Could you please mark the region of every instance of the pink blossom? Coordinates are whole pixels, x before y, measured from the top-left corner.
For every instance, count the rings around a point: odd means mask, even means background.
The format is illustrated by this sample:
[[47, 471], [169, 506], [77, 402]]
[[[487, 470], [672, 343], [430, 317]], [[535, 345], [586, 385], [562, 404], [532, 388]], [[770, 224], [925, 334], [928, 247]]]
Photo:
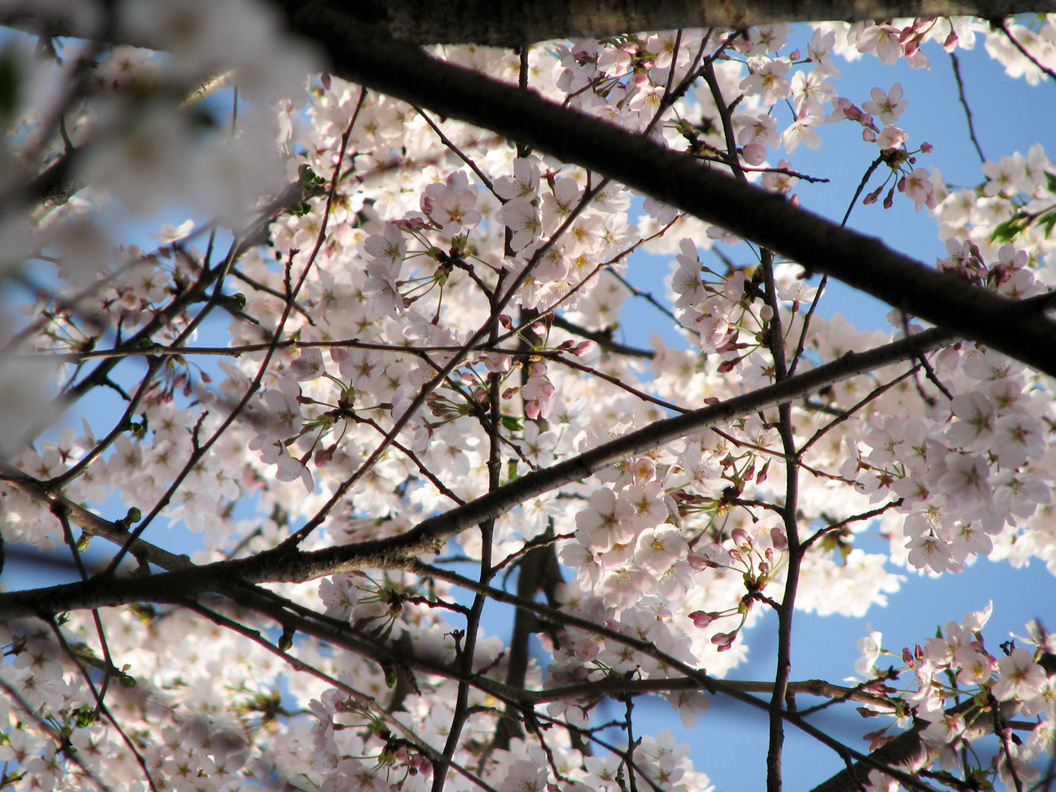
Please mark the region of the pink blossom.
[[900, 148], [904, 145], [908, 136], [903, 130], [893, 125], [888, 125], [877, 135], [875, 141], [879, 148], [885, 151]]
[[693, 622], [696, 627], [702, 629], [706, 627], [714, 620], [715, 616], [714, 614], [702, 611], [697, 611], [689, 614], [689, 617]]
[[916, 204], [915, 209], [918, 210], [925, 205], [932, 209], [937, 205], [934, 190], [934, 186], [930, 180], [929, 172], [924, 169], [918, 167], [905, 177], [904, 192]]
[[766, 147], [760, 143], [751, 143], [744, 146], [741, 151], [744, 161], [751, 166], [756, 166], [760, 165], [765, 161], [766, 155]]
[[824, 115], [824, 105], [836, 98], [836, 90], [833, 84], [824, 80], [822, 75], [817, 70], [809, 72], [797, 71], [792, 80], [792, 92], [795, 99], [795, 108], [799, 116], [815, 116], [820, 120]]
[[763, 145], [765, 153], [765, 146], [777, 147], [779, 140], [776, 130], [777, 120], [772, 115], [759, 112], [757, 113], [742, 113], [734, 116], [734, 122], [738, 125], [737, 141], [743, 145], [755, 143]]
[[[792, 188], [798, 180], [798, 177], [771, 171], [763, 174], [762, 181], [763, 186], [768, 190], [780, 194], [787, 194]], [[785, 160], [780, 160], [776, 168], [787, 170], [792, 168], [791, 163]]]
[[886, 94], [879, 88], [872, 88], [871, 93], [872, 100], [863, 104], [862, 109], [867, 112], [880, 117], [881, 121], [886, 124], [893, 124], [909, 104], [903, 98], [903, 91], [901, 83], [895, 83]]
[[1000, 677], [990, 690], [998, 700], [1008, 700], [1014, 698], [1028, 700], [1039, 694], [1047, 680], [1046, 672], [1038, 663], [1034, 662], [1034, 653], [1023, 647], [1016, 647], [1008, 656], [999, 658], [997, 662]]
[[867, 53], [871, 52], [877, 55], [883, 63], [889, 65], [894, 63], [903, 53], [903, 49], [900, 39], [899, 30], [890, 24], [874, 24], [865, 28], [864, 32], [858, 37], [857, 48], [860, 53]]
[[644, 530], [638, 537], [638, 548], [634, 559], [656, 574], [661, 576], [677, 559], [685, 557], [688, 552], [688, 545], [677, 529], [672, 526], [666, 527], [661, 527]]
[[821, 118], [807, 115], [799, 117], [795, 122], [786, 129], [782, 136], [782, 141], [786, 151], [790, 154], [794, 152], [801, 142], [809, 148], [816, 149], [821, 146], [821, 137], [812, 127], [823, 122]]
[[290, 368], [297, 381], [306, 381], [315, 379], [326, 373], [321, 350], [317, 348], [308, 348], [303, 350], [299, 356], [291, 364]]
[[711, 643], [717, 648], [719, 652], [727, 651], [732, 648], [733, 643], [739, 633], [736, 631], [725, 633], [716, 633], [711, 639]]
[[792, 88], [791, 83], [784, 76], [789, 70], [791, 63], [785, 58], [770, 59], [760, 56], [748, 58], [749, 67], [751, 74], [740, 82], [741, 90], [750, 95], [760, 94], [762, 101], [765, 105], [772, 105], [781, 99], [787, 98], [791, 94]]
[[623, 498], [618, 498], [612, 490], [606, 487], [595, 491], [590, 498], [591, 508], [580, 512], [576, 515], [577, 534], [585, 544], [599, 552], [605, 552], [617, 544], [625, 543], [634, 537], [636, 532], [632, 522], [634, 517], [634, 509], [630, 502]]
[[952, 404], [952, 412], [959, 420], [951, 425], [946, 433], [947, 439], [953, 446], [969, 451], [981, 451], [987, 448], [994, 434], [995, 413], [993, 406], [983, 393], [976, 391], [954, 397]]
[[947, 497], [959, 503], [970, 504], [977, 504], [981, 501], [988, 501], [991, 496], [991, 487], [989, 481], [989, 467], [981, 456], [952, 452], [947, 455], [945, 460], [947, 472], [939, 478], [938, 486]]
[[363, 243], [364, 250], [376, 261], [385, 266], [394, 276], [398, 276], [399, 266], [402, 262], [406, 251], [406, 241], [403, 234], [397, 226], [391, 223], [386, 223], [382, 234], [376, 234], [369, 237]]
[[474, 208], [477, 198], [477, 188], [468, 184], [468, 176], [462, 171], [455, 171], [449, 175], [445, 184], [434, 184], [426, 188], [421, 200], [422, 211], [434, 221], [445, 235], [454, 236], [478, 224], [483, 216]]

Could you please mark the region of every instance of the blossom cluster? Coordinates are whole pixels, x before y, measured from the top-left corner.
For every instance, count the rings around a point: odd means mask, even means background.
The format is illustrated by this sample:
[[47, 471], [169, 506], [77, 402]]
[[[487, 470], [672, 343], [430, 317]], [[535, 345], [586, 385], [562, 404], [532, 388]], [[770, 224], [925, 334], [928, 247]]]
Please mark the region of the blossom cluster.
[[[861, 331], [815, 310], [825, 292], [797, 265], [581, 167], [317, 70], [318, 59], [250, 0], [121, 3], [112, 30], [166, 53], [77, 42], [46, 57], [17, 41], [0, 54], [22, 86], [3, 157], [38, 171], [66, 166], [90, 187], [13, 211], [23, 185], [0, 180], [0, 276], [35, 287], [18, 321], [0, 314], [0, 526], [5, 544], [74, 552], [135, 538], [118, 570], [149, 582], [155, 571], [252, 558], [310, 560], [358, 544], [368, 560], [268, 581], [223, 584], [237, 607], [165, 593], [131, 606], [1, 622], [0, 784], [19, 789], [84, 789], [95, 775], [111, 789], [225, 790], [271, 784], [325, 790], [469, 790], [706, 789], [710, 783], [669, 730], [644, 736], [631, 706], [639, 694], [660, 694], [691, 728], [710, 701], [685, 671], [727, 678], [748, 655], [746, 637], [763, 614], [793, 601], [800, 610], [861, 616], [900, 586], [895, 568], [957, 573], [977, 557], [1041, 560], [1056, 574], [1055, 407], [1048, 378], [965, 339], [836, 381], [779, 408], [775, 400], [587, 465], [614, 444], [674, 416], [741, 398], [833, 361], [923, 332], [913, 318], [893, 311], [889, 330]], [[979, 185], [955, 192], [927, 164], [932, 149], [902, 117], [919, 96], [885, 78], [865, 96], [840, 95], [838, 58], [927, 66], [929, 50], [971, 48], [985, 24], [943, 19], [675, 32], [556, 42], [517, 53], [478, 47], [436, 47], [435, 57], [512, 82], [685, 154], [690, 166], [713, 168], [799, 203], [796, 150], [821, 147], [829, 124], [853, 128], [881, 174], [860, 201], [933, 211], [948, 253], [936, 266], [978, 289], [1035, 301], [1055, 285], [1056, 170], [1040, 146], [984, 164]], [[1032, 778], [1052, 730], [1051, 636], [992, 655], [981, 642], [984, 612], [901, 657], [914, 682], [902, 691], [876, 665], [881, 637], [871, 637], [858, 670], [874, 706], [929, 722], [921, 733], [946, 768], [986, 712], [1002, 743], [990, 771], [1012, 788]], [[389, 552], [451, 509], [518, 491], [472, 527], [428, 537], [408, 556]], [[55, 410], [25, 356], [53, 371], [65, 403], [95, 397], [81, 424], [35, 440]], [[122, 240], [107, 211], [135, 221], [173, 207], [196, 217], [161, 229], [156, 246]], [[640, 249], [672, 257], [668, 295], [645, 295], [632, 284], [630, 260]], [[640, 349], [624, 304], [647, 299], [672, 321], [673, 333]], [[479, 615], [488, 597], [517, 602], [516, 640], [489, 632]], [[1051, 64], [1053, 18], [1012, 29]], [[1014, 74], [1035, 78], [1034, 67], [987, 32], [987, 48]], [[184, 526], [202, 538], [193, 558], [164, 552], [168, 530]], [[889, 539], [889, 553], [866, 552], [860, 538], [875, 529]], [[232, 119], [202, 98], [211, 86], [233, 101]], [[1011, 738], [1013, 713], [1036, 719], [1026, 741]], [[54, 265], [39, 281], [29, 261]], [[628, 707], [612, 721], [612, 699]]]
[[[1048, 750], [1051, 754], [1053, 739], [1053, 719], [1056, 714], [1056, 669], [1053, 664], [1056, 641], [1037, 621], [1028, 625], [1031, 635], [1023, 640], [1026, 645], [1017, 646], [1015, 640], [1002, 643], [996, 655], [987, 649], [982, 632], [993, 611], [991, 606], [969, 615], [962, 623], [950, 622], [923, 645], [903, 649], [900, 656], [882, 649], [882, 634], [874, 631], [858, 642], [862, 655], [855, 668], [860, 675], [879, 680], [866, 686], [897, 702], [911, 705], [920, 725], [919, 735], [926, 748], [918, 767], [926, 768], [936, 762], [947, 773], [961, 769], [960, 752], [985, 734], [996, 733], [1002, 745], [992, 760], [992, 768], [1009, 789], [1035, 784], [1041, 777], [1034, 761]], [[871, 789], [895, 789], [898, 783], [875, 771], [870, 774]], [[1025, 738], [1014, 735], [1010, 721], [1018, 717], [1028, 718], [1033, 727]], [[880, 745], [894, 737], [884, 728], [869, 735], [873, 745]], [[908, 671], [911, 678], [908, 690], [900, 692], [893, 683]], [[875, 715], [888, 709], [880, 702], [863, 709], [863, 714]], [[878, 668], [890, 658], [902, 661], [885, 669]], [[906, 709], [894, 711], [904, 721]]]

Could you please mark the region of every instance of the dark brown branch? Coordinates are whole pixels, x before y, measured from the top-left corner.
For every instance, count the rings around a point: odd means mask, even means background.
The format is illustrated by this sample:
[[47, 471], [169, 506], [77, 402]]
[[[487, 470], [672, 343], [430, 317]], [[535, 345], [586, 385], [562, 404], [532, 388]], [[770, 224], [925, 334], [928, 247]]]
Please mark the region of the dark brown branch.
[[[638, 30], [672, 30], [677, 28], [719, 26], [739, 29], [768, 23], [820, 20], [856, 20], [973, 15], [991, 19], [1052, 8], [1040, 0], [653, 0], [635, 2], [631, 0], [446, 0], [440, 3], [410, 0], [325, 0], [325, 5], [339, 9], [346, 25], [354, 25], [366, 35], [393, 36], [417, 43], [469, 43], [516, 47], [548, 39], [574, 37], [605, 37]], [[0, 11], [0, 23], [36, 33], [89, 37], [99, 32], [74, 27], [85, 22], [71, 14], [67, 20], [56, 20], [34, 10], [31, 3]], [[280, 0], [279, 5], [288, 10], [304, 5], [296, 0]], [[140, 40], [124, 42], [149, 47], [153, 42]]]
[[497, 517], [533, 497], [573, 481], [580, 481], [612, 462], [700, 430], [780, 404], [799, 399], [827, 385], [921, 353], [951, 340], [951, 334], [937, 328], [863, 353], [849, 353], [838, 360], [786, 380], [708, 407], [656, 422], [572, 458], [528, 474], [481, 497], [422, 522], [402, 535], [304, 553], [287, 544], [246, 559], [228, 561], [141, 578], [121, 579], [106, 577], [48, 588], [0, 594], [0, 621], [25, 616], [149, 601], [181, 603], [204, 592], [228, 592], [235, 583], [300, 582], [340, 572], [369, 568], [403, 568], [408, 560], [424, 553], [439, 552], [447, 541], [468, 528]]
[[393, 96], [488, 129], [614, 179], [796, 261], [809, 270], [828, 274], [905, 311], [1010, 355], [1042, 371], [1056, 375], [1056, 324], [1043, 314], [950, 275], [941, 273], [888, 248], [883, 242], [846, 229], [753, 186], [743, 184], [653, 142], [508, 85], [437, 60], [402, 42], [359, 35], [329, 4], [319, 0], [289, 14], [292, 29], [315, 38], [332, 59], [335, 73]]

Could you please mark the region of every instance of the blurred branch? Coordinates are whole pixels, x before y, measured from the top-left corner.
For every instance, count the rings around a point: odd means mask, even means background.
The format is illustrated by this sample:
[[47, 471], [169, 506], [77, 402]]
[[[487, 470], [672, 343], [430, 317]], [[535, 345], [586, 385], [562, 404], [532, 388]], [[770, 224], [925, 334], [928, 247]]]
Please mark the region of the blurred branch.
[[[1045, 4], [1035, 0], [567, 0], [460, 0], [455, 7], [448, 3], [425, 3], [415, 0], [322, 0], [322, 4], [341, 13], [347, 24], [356, 26], [365, 36], [381, 35], [419, 44], [460, 43], [515, 47], [553, 38], [606, 37], [633, 31], [717, 26], [738, 29], [778, 22], [884, 19], [900, 17], [940, 17], [974, 15], [989, 19], [1045, 10]], [[100, 32], [91, 26], [91, 14], [61, 16], [46, 6], [42, 12], [29, 3], [0, 11], [0, 24], [52, 36], [75, 36], [89, 38]], [[277, 4], [290, 14], [306, 5], [298, 0], [278, 0]], [[121, 42], [150, 47], [157, 42], [137, 39]]]

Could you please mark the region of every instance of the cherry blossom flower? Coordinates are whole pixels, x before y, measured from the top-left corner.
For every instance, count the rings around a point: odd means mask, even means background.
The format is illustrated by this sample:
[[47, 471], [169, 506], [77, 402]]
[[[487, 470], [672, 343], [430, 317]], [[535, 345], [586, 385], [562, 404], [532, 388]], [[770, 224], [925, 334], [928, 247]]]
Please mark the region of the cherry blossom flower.
[[991, 496], [991, 487], [989, 481], [989, 468], [981, 456], [952, 452], [945, 457], [946, 471], [939, 479], [938, 484], [947, 497], [963, 503], [974, 504], [989, 500]]
[[905, 143], [908, 137], [905, 131], [896, 126], [889, 124], [876, 136], [875, 142], [880, 149], [886, 151], [901, 148]]
[[576, 515], [577, 535], [588, 546], [599, 552], [606, 552], [616, 544], [626, 543], [635, 536], [636, 531], [632, 522], [635, 514], [634, 507], [627, 498], [618, 498], [611, 489], [604, 488], [594, 491], [590, 498], [591, 508]]
[[660, 527], [643, 531], [638, 538], [638, 549], [635, 555], [636, 560], [655, 574], [662, 575], [677, 560], [684, 557], [688, 552], [688, 545], [677, 529]]
[[879, 117], [882, 122], [887, 125], [894, 124], [908, 105], [907, 101], [903, 99], [903, 91], [901, 83], [895, 83], [886, 94], [879, 88], [873, 88], [870, 93], [872, 100], [863, 104], [862, 109], [866, 112]]
[[835, 31], [826, 31], [820, 28], [815, 28], [807, 48], [807, 56], [815, 64], [814, 71], [824, 77], [839, 77], [840, 71], [833, 63], [831, 55], [836, 39]]
[[874, 53], [884, 64], [891, 65], [904, 53], [900, 41], [899, 30], [892, 25], [871, 25], [866, 28], [859, 37], [857, 43], [857, 50], [862, 53]]
[[[785, 194], [789, 192], [798, 180], [796, 176], [774, 171], [770, 171], [763, 174], [762, 181], [763, 186], [768, 190], [780, 194]], [[778, 169], [787, 170], [791, 169], [791, 163], [782, 159], [777, 164]]]
[[792, 80], [792, 93], [795, 98], [795, 105], [797, 113], [800, 117], [816, 117], [820, 120], [816, 123], [822, 123], [820, 119], [824, 116], [824, 105], [836, 98], [836, 90], [833, 84], [824, 80], [824, 75], [815, 70], [810, 72], [797, 71]]
[[1026, 176], [1026, 163], [1024, 158], [1018, 151], [1015, 155], [1002, 157], [998, 163], [988, 162], [983, 162], [983, 170], [989, 180], [982, 190], [986, 196], [1004, 195], [1009, 196], [1017, 193]]
[[918, 212], [921, 207], [926, 205], [930, 209], [935, 208], [936, 202], [934, 187], [927, 171], [921, 168], [915, 168], [904, 180], [904, 192], [915, 204], [915, 208]]
[[918, 568], [928, 568], [935, 572], [943, 572], [953, 568], [954, 564], [945, 542], [938, 537], [933, 535], [922, 535], [910, 540], [906, 547], [909, 551], [908, 559], [910, 564]]
[[428, 186], [422, 196], [422, 211], [440, 227], [441, 232], [447, 236], [454, 236], [478, 224], [483, 216], [475, 208], [477, 197], [477, 188], [468, 183], [468, 176], [462, 171], [455, 171], [449, 175], [445, 184], [436, 184]]
[[997, 664], [1000, 677], [990, 690], [998, 700], [1008, 700], [1013, 698], [1030, 699], [1039, 694], [1046, 681], [1047, 677], [1043, 668], [1035, 662], [1033, 652], [1023, 647], [1015, 647], [1010, 655], [998, 659]]
[[805, 115], [800, 117], [786, 129], [782, 136], [782, 141], [785, 149], [790, 155], [802, 143], [813, 150], [821, 146], [821, 137], [812, 127], [823, 122], [822, 119], [816, 116]]
[[987, 449], [994, 435], [995, 412], [993, 406], [984, 394], [977, 391], [969, 394], [964, 394], [954, 397], [952, 404], [952, 412], [959, 420], [951, 425], [947, 431], [947, 440], [953, 445], [967, 451], [981, 451]]
[[734, 121], [738, 126], [737, 141], [743, 145], [757, 143], [776, 148], [779, 142], [779, 137], [776, 131], [777, 120], [771, 115], [763, 113], [741, 113], [734, 116]]
[[297, 381], [306, 381], [318, 378], [326, 372], [321, 350], [317, 348], [306, 348], [290, 366], [290, 369]]
[[763, 103], [771, 106], [781, 99], [787, 98], [792, 93], [792, 84], [785, 77], [790, 68], [790, 62], [784, 58], [771, 59], [759, 56], [749, 58], [749, 68], [752, 74], [742, 80], [740, 86], [741, 90], [750, 95], [759, 94]]
[[376, 234], [368, 237], [362, 244], [365, 252], [391, 272], [398, 274], [399, 266], [402, 262], [406, 253], [406, 241], [402, 231], [395, 225], [391, 223], [386, 223], [382, 234]]

